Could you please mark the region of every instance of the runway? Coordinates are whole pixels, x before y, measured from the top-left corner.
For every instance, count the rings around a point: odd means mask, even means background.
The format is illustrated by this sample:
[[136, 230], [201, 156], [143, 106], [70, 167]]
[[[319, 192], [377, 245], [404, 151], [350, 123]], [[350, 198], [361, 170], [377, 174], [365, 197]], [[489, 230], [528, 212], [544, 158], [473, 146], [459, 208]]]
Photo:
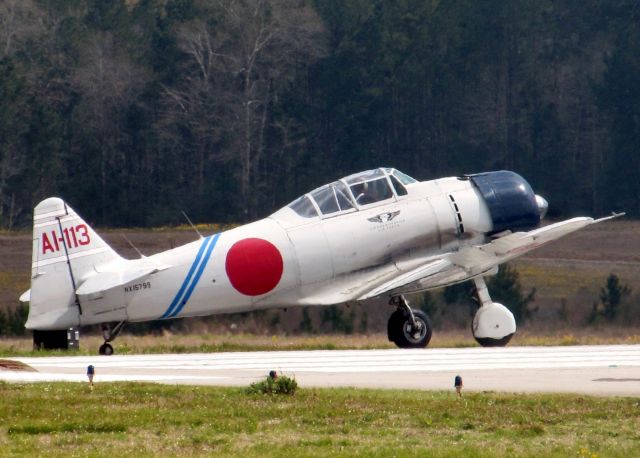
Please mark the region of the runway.
[[465, 391], [544, 392], [566, 392], [596, 395], [619, 395], [640, 397], [640, 345], [614, 345], [607, 346], [520, 347], [443, 349], [335, 350], [190, 354], [83, 356], [28, 358], [7, 358], [30, 365], [36, 372], [0, 370], [0, 380], [15, 382], [58, 381], [86, 382], [86, 369], [89, 364], [96, 366], [95, 382], [120, 381], [146, 381], [175, 384], [245, 386], [264, 377], [271, 369], [296, 378], [301, 387], [335, 387], [402, 388], [433, 390], [452, 390], [455, 374], [463, 377]]

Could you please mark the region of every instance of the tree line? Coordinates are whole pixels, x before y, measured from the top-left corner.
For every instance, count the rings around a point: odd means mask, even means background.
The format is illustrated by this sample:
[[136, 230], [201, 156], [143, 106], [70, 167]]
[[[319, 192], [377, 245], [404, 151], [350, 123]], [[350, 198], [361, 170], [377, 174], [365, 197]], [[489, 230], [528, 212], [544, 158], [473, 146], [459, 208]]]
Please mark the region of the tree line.
[[397, 0], [1, 0], [0, 5], [0, 227], [11, 229], [29, 226], [33, 206], [44, 197], [60, 195], [94, 223], [105, 226], [150, 226], [178, 222], [184, 209], [196, 221], [239, 222], [265, 216], [307, 190], [346, 174], [378, 166], [394, 166], [420, 179], [505, 168], [520, 172], [550, 203], [550, 215], [558, 217], [584, 212], [597, 215], [620, 209], [640, 217], [640, 84], [640, 8], [635, 0], [540, 0], [484, 1]]

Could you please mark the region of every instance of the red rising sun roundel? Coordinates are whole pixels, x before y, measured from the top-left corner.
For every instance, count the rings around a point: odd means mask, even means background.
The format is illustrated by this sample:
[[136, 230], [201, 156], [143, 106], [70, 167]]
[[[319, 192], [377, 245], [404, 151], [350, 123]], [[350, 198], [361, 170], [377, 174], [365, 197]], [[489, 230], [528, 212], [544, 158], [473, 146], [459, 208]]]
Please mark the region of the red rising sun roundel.
[[280, 281], [283, 271], [283, 260], [281, 254], [273, 244], [263, 239], [255, 238], [248, 238], [236, 242], [227, 253], [225, 266], [227, 275], [234, 288], [243, 294], [250, 296], [256, 296], [267, 293], [274, 289]]

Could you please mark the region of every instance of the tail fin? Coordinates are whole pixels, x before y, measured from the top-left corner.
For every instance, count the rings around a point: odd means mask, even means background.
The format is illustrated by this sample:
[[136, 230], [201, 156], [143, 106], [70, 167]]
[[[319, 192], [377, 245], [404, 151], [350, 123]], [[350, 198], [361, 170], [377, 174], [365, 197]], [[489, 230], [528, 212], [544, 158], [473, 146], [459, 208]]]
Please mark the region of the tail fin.
[[62, 329], [79, 325], [82, 311], [76, 296], [76, 287], [86, 275], [95, 271], [95, 266], [122, 259], [115, 251], [60, 198], [48, 198], [37, 205], [34, 210], [31, 288], [29, 298], [29, 316], [25, 326], [29, 329], [48, 330]]

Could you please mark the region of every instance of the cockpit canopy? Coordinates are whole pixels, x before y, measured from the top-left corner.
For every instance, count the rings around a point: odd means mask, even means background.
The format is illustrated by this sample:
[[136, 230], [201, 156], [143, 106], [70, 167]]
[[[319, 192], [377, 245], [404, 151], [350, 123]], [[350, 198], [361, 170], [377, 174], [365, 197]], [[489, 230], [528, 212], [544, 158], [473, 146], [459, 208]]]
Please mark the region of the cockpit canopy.
[[316, 189], [309, 193], [302, 196], [287, 206], [301, 217], [309, 218], [318, 216], [327, 217], [358, 210], [363, 207], [407, 195], [406, 186], [417, 182], [416, 180], [397, 170], [390, 168], [379, 168], [354, 174]]

